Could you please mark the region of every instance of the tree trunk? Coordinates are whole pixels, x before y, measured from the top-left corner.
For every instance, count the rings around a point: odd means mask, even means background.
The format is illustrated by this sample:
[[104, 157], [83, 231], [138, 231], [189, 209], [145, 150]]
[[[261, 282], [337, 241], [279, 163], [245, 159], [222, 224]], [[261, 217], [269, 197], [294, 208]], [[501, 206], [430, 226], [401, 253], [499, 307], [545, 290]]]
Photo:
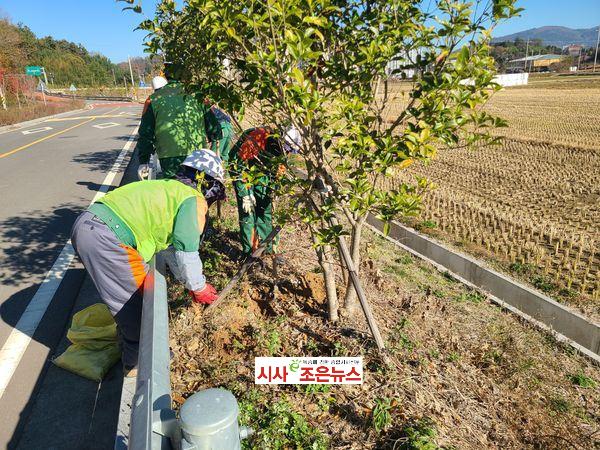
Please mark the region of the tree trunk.
[[[338, 312], [338, 302], [334, 267], [332, 261], [331, 250], [331, 246], [319, 246], [316, 250], [320, 267], [322, 268], [328, 305], [328, 313], [330, 321], [335, 322], [339, 319]], [[313, 242], [316, 242], [313, 234]]]
[[[351, 256], [358, 275], [360, 274], [360, 246], [362, 238], [362, 231], [366, 217], [365, 216], [358, 219], [352, 229], [351, 238]], [[360, 309], [360, 305], [356, 291], [350, 279], [348, 279], [346, 285], [346, 291], [344, 303], [344, 308], [348, 314], [356, 314]]]
[[338, 312], [338, 302], [334, 267], [332, 260], [331, 249], [328, 245], [323, 248], [323, 262], [322, 266], [327, 296], [329, 317], [330, 321], [335, 322], [339, 319]]

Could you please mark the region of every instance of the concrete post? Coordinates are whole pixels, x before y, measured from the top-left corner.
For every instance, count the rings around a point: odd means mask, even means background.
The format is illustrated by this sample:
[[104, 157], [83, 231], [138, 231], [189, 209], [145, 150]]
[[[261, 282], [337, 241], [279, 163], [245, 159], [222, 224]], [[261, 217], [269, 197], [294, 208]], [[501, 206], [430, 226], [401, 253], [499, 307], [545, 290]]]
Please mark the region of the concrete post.
[[240, 440], [247, 437], [252, 433], [251, 429], [245, 427], [239, 428], [238, 423], [239, 408], [236, 399], [232, 393], [223, 389], [212, 388], [194, 394], [181, 406], [179, 422], [182, 432], [182, 450], [241, 450]]

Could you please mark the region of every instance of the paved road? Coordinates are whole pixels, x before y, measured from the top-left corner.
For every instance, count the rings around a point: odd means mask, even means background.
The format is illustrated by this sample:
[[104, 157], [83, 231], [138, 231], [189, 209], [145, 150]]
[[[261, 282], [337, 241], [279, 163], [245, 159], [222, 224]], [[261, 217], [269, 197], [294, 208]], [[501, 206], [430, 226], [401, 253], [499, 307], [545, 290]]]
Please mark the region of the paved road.
[[[56, 261], [59, 256], [70, 256], [65, 248], [71, 227], [77, 215], [88, 206], [102, 185], [113, 180], [107, 175], [138, 125], [141, 106], [126, 104], [95, 104], [93, 108], [6, 132], [0, 132], [0, 402], [0, 448], [15, 447], [35, 399], [36, 387], [42, 385], [45, 368], [70, 318], [74, 301], [83, 279], [83, 269], [75, 263], [58, 284], [54, 278], [60, 277], [62, 269]], [[58, 286], [58, 290], [46, 295], [49, 287]], [[43, 317], [36, 329], [36, 317]], [[52, 299], [48, 306], [44, 301], [45, 297]]]

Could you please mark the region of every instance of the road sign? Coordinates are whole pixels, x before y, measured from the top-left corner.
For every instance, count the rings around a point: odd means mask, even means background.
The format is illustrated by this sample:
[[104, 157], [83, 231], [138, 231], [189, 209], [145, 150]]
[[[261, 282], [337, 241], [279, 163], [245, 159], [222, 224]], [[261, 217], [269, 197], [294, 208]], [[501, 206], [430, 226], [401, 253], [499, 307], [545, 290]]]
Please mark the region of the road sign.
[[42, 74], [43, 70], [41, 66], [26, 66], [26, 75], [37, 76], [43, 75]]
[[70, 88], [69, 89], [71, 92], [75, 92], [77, 89], [74, 84], [71, 84]]

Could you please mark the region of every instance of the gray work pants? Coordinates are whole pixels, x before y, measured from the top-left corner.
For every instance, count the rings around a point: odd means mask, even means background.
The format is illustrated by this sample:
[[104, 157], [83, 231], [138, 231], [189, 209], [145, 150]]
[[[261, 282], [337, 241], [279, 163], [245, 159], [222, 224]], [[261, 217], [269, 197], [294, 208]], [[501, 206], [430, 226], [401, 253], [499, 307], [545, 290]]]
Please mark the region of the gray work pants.
[[124, 366], [129, 368], [137, 365], [143, 295], [143, 283], [149, 268], [139, 253], [134, 249], [121, 243], [114, 233], [99, 219], [92, 212], [86, 211], [79, 216], [73, 227], [71, 237], [73, 246], [93, 281], [102, 299], [108, 306], [116, 322], [118, 327], [122, 353], [122, 361]]

